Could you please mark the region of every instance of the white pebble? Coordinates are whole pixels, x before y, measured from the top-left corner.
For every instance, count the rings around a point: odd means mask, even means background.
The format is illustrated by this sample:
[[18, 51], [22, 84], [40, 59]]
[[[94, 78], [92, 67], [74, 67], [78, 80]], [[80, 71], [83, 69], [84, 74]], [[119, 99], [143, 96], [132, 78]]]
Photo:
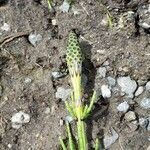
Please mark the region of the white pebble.
[[142, 94], [144, 90], [144, 87], [143, 86], [139, 86], [136, 92], [135, 91], [135, 96], [138, 96]]
[[101, 87], [101, 91], [103, 98], [110, 98], [111, 96], [111, 91], [108, 86], [109, 85], [102, 85]]
[[52, 72], [52, 77], [56, 79], [60, 78], [64, 76], [64, 74], [60, 72]]
[[106, 74], [107, 71], [105, 67], [99, 67], [97, 71], [99, 77], [100, 76], [101, 78], [105, 78]]
[[22, 126], [22, 124], [28, 123], [30, 121], [30, 117], [29, 114], [25, 113], [21, 111], [19, 111], [19, 112], [13, 115], [11, 119], [12, 125], [13, 128], [18, 129]]
[[71, 96], [71, 91], [73, 90], [69, 89], [66, 89], [62, 87], [58, 87], [56, 94], [56, 98], [58, 98], [59, 100], [59, 98], [63, 100], [64, 102], [68, 97], [69, 99], [70, 94]]
[[150, 98], [143, 98], [140, 103], [140, 106], [144, 109], [150, 109]]
[[118, 84], [121, 88], [121, 91], [125, 93], [126, 93], [127, 97], [129, 98], [133, 98], [134, 97], [133, 94], [135, 91], [137, 87], [137, 84], [135, 80], [130, 80], [132, 79], [128, 76], [126, 77], [119, 77], [117, 80]]
[[57, 25], [57, 23], [56, 19], [52, 19], [52, 25], [55, 26]]
[[1, 30], [6, 31], [10, 31], [10, 26], [6, 23], [5, 22], [1, 28]]
[[150, 92], [150, 81], [146, 83], [146, 90]]
[[129, 108], [129, 104], [125, 101], [123, 102], [117, 106], [117, 109], [118, 111], [126, 113], [127, 112]]

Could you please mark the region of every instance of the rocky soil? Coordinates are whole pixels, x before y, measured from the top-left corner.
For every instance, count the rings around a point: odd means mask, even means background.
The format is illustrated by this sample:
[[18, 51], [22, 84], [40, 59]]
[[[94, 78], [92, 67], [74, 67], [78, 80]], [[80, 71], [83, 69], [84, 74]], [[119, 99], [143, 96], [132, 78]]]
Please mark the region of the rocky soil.
[[150, 150], [150, 0], [86, 0], [75, 1], [71, 7], [66, 1], [60, 0], [54, 0], [53, 4], [53, 8], [50, 12], [46, 0], [28, 0], [24, 1], [16, 0], [0, 0], [0, 150], [55, 150], [59, 149], [59, 145], [58, 138], [60, 135], [65, 138], [65, 120], [69, 121], [73, 126], [75, 121], [68, 114], [65, 109], [64, 103], [70, 95], [71, 90], [68, 73], [65, 60], [65, 51], [67, 38], [68, 34], [71, 29], [76, 29], [84, 56], [82, 82], [84, 89], [84, 96], [87, 102], [94, 88], [97, 92], [97, 102], [95, 103], [93, 112], [87, 121], [88, 141], [91, 146], [94, 139], [99, 136], [103, 149], [118, 150]]

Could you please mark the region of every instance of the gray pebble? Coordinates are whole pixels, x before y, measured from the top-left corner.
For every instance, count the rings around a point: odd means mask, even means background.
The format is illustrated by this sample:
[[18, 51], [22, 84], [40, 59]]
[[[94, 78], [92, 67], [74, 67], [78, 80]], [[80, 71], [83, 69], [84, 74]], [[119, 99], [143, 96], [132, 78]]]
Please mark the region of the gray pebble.
[[103, 141], [105, 149], [111, 148], [110, 147], [111, 145], [116, 142], [116, 141], [119, 137], [118, 133], [112, 128], [111, 127], [110, 132], [112, 134], [108, 135], [105, 135]]
[[19, 111], [19, 112], [13, 115], [11, 119], [12, 127], [16, 129], [18, 129], [24, 124], [29, 122], [30, 121], [30, 117], [29, 114], [25, 113], [21, 111]]
[[139, 124], [142, 128], [146, 129], [147, 126], [149, 121], [147, 120], [149, 119], [143, 118], [139, 118]]
[[102, 85], [101, 87], [101, 91], [103, 98], [110, 98], [111, 96], [111, 91], [108, 85]]
[[150, 116], [148, 119], [148, 123], [147, 130], [150, 131]]
[[144, 87], [143, 86], [139, 86], [136, 92], [135, 91], [135, 96], [138, 96], [142, 94], [144, 90]]
[[50, 114], [50, 109], [51, 108], [47, 107], [44, 112], [46, 114]]
[[143, 98], [140, 103], [140, 106], [144, 109], [150, 109], [150, 98]]
[[126, 77], [119, 77], [117, 80], [118, 85], [121, 87], [121, 91], [125, 93], [126, 93], [127, 97], [129, 98], [133, 98], [134, 97], [133, 94], [135, 91], [137, 87], [137, 84], [135, 80], [133, 80], [128, 76]]
[[30, 35], [28, 37], [29, 42], [35, 47], [37, 46], [38, 42], [42, 40], [42, 36], [39, 34], [34, 33], [30, 33]]
[[74, 121], [73, 120], [72, 116], [68, 116], [70, 115], [66, 116], [65, 121], [70, 123], [70, 122]]
[[131, 111], [127, 112], [125, 115], [125, 119], [129, 122], [135, 120], [136, 118], [135, 112]]
[[113, 77], [109, 76], [108, 78], [107, 76], [107, 79], [109, 86], [114, 87], [116, 85], [116, 81]]
[[72, 90], [70, 89], [66, 89], [62, 87], [58, 87], [58, 88], [55, 95], [56, 95], [56, 98], [61, 99], [64, 101], [68, 98], [70, 97], [71, 93]]
[[99, 67], [97, 71], [98, 76], [102, 78], [105, 78], [106, 74], [107, 71], [105, 67]]
[[55, 71], [57, 72], [52, 72], [52, 76], [55, 80], [56, 79], [63, 77], [65, 75], [63, 73], [59, 72]]
[[149, 18], [150, 14], [150, 4], [144, 4], [146, 5], [142, 5], [139, 7], [138, 8], [137, 12], [139, 16], [139, 24], [142, 28], [146, 29], [150, 29], [150, 16]]
[[146, 90], [150, 92], [150, 81], [146, 83]]
[[59, 8], [63, 13], [68, 12], [70, 7], [70, 5], [68, 1], [66, 0], [64, 0], [63, 3]]
[[117, 110], [121, 112], [126, 113], [127, 112], [129, 108], [129, 104], [125, 101], [123, 102], [117, 106]]

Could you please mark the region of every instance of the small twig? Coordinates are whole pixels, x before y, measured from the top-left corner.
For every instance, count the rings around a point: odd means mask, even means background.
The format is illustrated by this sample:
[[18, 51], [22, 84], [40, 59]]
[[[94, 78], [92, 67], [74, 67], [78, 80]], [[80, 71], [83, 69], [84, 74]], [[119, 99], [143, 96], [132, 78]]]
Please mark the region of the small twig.
[[19, 32], [5, 37], [5, 38], [0, 41], [0, 48], [7, 43], [8, 43], [15, 39], [16, 38], [23, 37], [21, 36], [30, 35], [28, 34], [32, 31], [26, 31], [24, 32]]

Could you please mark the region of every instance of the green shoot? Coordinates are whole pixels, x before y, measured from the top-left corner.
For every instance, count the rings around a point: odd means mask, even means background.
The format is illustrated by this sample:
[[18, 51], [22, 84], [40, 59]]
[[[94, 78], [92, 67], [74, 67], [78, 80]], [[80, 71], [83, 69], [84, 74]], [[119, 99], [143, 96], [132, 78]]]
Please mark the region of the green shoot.
[[52, 9], [52, 1], [54, 0], [47, 0], [48, 7], [51, 12]]
[[[76, 119], [77, 123], [77, 134], [78, 140], [77, 138], [78, 144], [78, 149], [81, 150], [88, 150], [88, 145], [86, 131], [86, 126], [84, 120], [85, 119], [86, 119], [92, 110], [94, 103], [96, 100], [96, 92], [94, 91], [93, 95], [89, 103], [89, 105], [85, 105], [85, 107], [82, 102], [83, 98], [82, 88], [81, 83], [82, 63], [82, 55], [81, 51], [76, 34], [72, 31], [71, 31], [69, 35], [69, 37], [66, 54], [66, 58], [67, 64], [69, 71], [70, 76], [73, 90], [70, 98], [71, 100], [66, 101], [65, 106], [66, 104], [66, 108], [72, 117]], [[72, 136], [70, 129], [69, 123], [67, 123], [68, 142], [69, 143], [68, 146], [70, 150], [75, 150], [75, 148]], [[60, 140], [62, 148], [63, 148], [64, 150], [65, 146], [62, 140]]]

